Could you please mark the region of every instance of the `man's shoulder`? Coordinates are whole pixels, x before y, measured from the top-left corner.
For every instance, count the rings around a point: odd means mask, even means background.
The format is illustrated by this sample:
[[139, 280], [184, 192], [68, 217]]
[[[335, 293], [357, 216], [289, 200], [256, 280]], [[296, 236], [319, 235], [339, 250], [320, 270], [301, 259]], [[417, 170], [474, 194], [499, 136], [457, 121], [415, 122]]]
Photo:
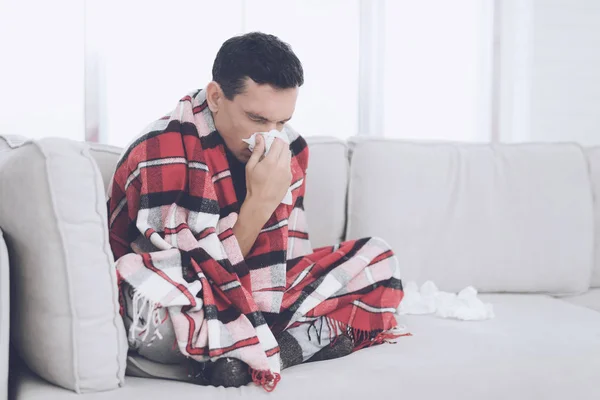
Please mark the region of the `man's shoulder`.
[[285, 124], [284, 130], [287, 135], [290, 142], [290, 148], [294, 157], [300, 165], [303, 171], [306, 171], [308, 164], [308, 145], [305, 139], [295, 130], [288, 124]]
[[294, 155], [297, 155], [303, 151], [308, 146], [306, 140], [292, 127], [288, 124], [286, 124], [283, 129], [287, 136], [289, 140], [292, 151]]
[[144, 153], [143, 151], [153, 139], [165, 131], [170, 119], [164, 118], [155, 121], [148, 125], [124, 147], [119, 161], [119, 165], [128, 160], [140, 158], [140, 156]]
[[[116, 167], [120, 169], [134, 170], [147, 167], [149, 165], [157, 166], [161, 165], [183, 163], [195, 160], [188, 160], [188, 152], [185, 147], [191, 146], [189, 140], [184, 140], [185, 133], [180, 130], [177, 124], [171, 126], [171, 120], [165, 118], [156, 121], [146, 127], [143, 132], [130, 142], [128, 146], [124, 148]], [[193, 146], [195, 156], [199, 156], [197, 149], [203, 146]]]
[[298, 139], [303, 140], [304, 140], [300, 134], [288, 123], [289, 124], [285, 124], [283, 130], [284, 132], [287, 136], [291, 144], [292, 142]]

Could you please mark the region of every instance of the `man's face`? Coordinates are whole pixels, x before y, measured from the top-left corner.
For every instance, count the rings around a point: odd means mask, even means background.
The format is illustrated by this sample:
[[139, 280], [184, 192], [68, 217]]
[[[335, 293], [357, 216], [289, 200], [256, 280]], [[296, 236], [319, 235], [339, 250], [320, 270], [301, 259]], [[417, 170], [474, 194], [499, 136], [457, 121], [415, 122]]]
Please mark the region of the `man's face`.
[[246, 143], [241, 140], [246, 139], [256, 132], [266, 132], [273, 129], [282, 130], [284, 124], [290, 120], [294, 112], [299, 88], [279, 89], [266, 84], [260, 85], [247, 78], [244, 91], [230, 100], [221, 95], [217, 102], [218, 108], [213, 114], [216, 126], [227, 146], [238, 160], [245, 163], [249, 160], [251, 154]]

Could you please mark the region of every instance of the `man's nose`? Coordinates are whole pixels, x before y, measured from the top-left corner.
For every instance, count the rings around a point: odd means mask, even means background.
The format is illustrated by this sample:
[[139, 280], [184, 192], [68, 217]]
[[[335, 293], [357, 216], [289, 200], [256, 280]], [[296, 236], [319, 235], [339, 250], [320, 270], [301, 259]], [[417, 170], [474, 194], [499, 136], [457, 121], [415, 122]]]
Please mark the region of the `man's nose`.
[[275, 122], [271, 122], [273, 123], [268, 123], [266, 127], [267, 127], [267, 131], [276, 130], [277, 130], [277, 123]]

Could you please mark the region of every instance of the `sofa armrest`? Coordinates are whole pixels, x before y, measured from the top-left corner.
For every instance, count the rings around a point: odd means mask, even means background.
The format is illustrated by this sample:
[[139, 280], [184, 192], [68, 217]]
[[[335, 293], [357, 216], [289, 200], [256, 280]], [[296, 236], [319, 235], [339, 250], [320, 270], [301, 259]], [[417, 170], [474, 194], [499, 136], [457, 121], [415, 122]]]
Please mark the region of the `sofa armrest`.
[[0, 400], [7, 400], [9, 363], [9, 330], [10, 312], [9, 277], [8, 252], [3, 237], [2, 231], [0, 229]]

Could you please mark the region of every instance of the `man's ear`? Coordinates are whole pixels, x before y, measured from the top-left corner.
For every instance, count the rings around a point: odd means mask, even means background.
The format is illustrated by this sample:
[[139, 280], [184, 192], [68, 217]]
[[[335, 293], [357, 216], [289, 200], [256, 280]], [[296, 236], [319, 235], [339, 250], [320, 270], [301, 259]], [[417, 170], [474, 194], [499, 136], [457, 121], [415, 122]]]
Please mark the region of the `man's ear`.
[[215, 81], [211, 81], [208, 85], [206, 89], [206, 97], [209, 109], [214, 113], [218, 112], [219, 109], [224, 98], [224, 94], [219, 84]]

